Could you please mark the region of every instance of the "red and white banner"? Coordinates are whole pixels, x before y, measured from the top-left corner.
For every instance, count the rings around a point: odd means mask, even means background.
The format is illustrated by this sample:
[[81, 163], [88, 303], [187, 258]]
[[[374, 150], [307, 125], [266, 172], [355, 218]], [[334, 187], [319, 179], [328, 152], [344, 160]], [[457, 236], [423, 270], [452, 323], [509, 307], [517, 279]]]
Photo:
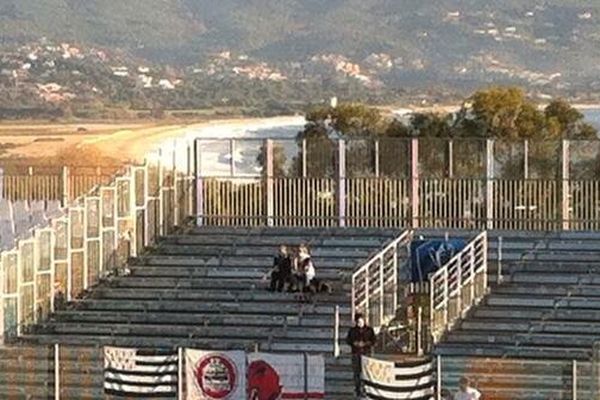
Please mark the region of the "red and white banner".
[[265, 353], [249, 353], [247, 357], [247, 400], [299, 399], [324, 399], [324, 360], [322, 356], [302, 355], [280, 355]]
[[220, 352], [214, 352], [185, 349], [186, 366], [187, 400], [241, 400], [245, 398], [246, 388], [246, 354], [242, 351]]

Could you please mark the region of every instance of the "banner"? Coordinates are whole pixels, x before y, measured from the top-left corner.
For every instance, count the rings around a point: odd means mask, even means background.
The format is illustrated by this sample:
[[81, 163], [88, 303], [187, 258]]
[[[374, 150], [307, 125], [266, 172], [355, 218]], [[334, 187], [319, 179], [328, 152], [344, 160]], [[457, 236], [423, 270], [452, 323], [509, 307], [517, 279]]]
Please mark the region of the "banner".
[[248, 353], [247, 382], [248, 400], [297, 399], [324, 399], [324, 376], [324, 360], [322, 356], [302, 355], [280, 355], [265, 353]]
[[385, 361], [363, 356], [362, 359], [362, 377], [367, 398], [377, 400], [428, 400], [433, 399], [435, 382], [433, 376], [434, 369], [432, 360], [429, 359], [420, 361], [410, 362], [397, 362]]
[[178, 359], [177, 352], [172, 350], [154, 350], [110, 347], [106, 346], [104, 350], [104, 387], [105, 393], [119, 397], [128, 397], [133, 396], [146, 398], [175, 396], [177, 392], [178, 376], [177, 377]]
[[218, 352], [205, 351], [185, 349], [186, 366], [187, 400], [241, 400], [245, 399], [246, 387], [246, 354], [242, 351]]

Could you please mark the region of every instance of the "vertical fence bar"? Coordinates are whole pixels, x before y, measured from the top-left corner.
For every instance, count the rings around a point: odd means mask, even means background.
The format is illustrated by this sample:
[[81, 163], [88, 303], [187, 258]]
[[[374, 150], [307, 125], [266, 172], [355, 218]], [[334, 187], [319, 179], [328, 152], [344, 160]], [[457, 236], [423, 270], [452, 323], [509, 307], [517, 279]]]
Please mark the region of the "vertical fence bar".
[[180, 346], [178, 349], [178, 391], [177, 389], [178, 400], [184, 400], [183, 385], [184, 378], [183, 367], [184, 369], [183, 360], [183, 350]]
[[369, 275], [369, 271], [367, 270], [365, 274], [365, 315], [364, 316], [367, 323], [371, 324], [370, 313], [370, 294]]
[[309, 387], [308, 380], [309, 382], [308, 375], [308, 370], [309, 372], [308, 365], [308, 355], [305, 351], [303, 354], [304, 362], [304, 374], [303, 372], [304, 380], [304, 399], [307, 400], [309, 399]]
[[562, 230], [570, 230], [571, 209], [570, 204], [571, 197], [570, 199], [570, 142], [567, 140], [563, 140], [561, 148], [561, 171], [562, 185], [561, 202]]
[[572, 363], [572, 400], [577, 400], [578, 396], [577, 390], [578, 384], [577, 362], [577, 361], [578, 360], [573, 360]]
[[384, 310], [385, 298], [384, 293], [385, 287], [384, 282], [385, 278], [384, 267], [384, 256], [382, 253], [379, 258], [379, 272], [378, 270], [379, 276], [379, 320], [378, 325], [381, 326], [384, 324]]
[[449, 139], [451, 140], [448, 140], [448, 164], [447, 177], [451, 179], [454, 177], [454, 151], [453, 140]]
[[422, 311], [423, 311], [422, 307], [418, 307], [417, 318], [416, 340], [417, 349], [417, 353], [418, 357], [423, 355], [422, 333], [423, 332], [422, 325]]
[[497, 259], [498, 257], [497, 264], [497, 284], [499, 285], [501, 284], [503, 279], [502, 274], [502, 259], [503, 253], [502, 255], [503, 240], [502, 236], [498, 236], [498, 240]]
[[449, 298], [448, 275], [448, 269], [446, 268], [444, 269], [443, 278], [443, 291], [444, 305], [443, 309], [444, 327], [445, 329], [448, 325], [449, 317]]
[[64, 166], [63, 165], [62, 172], [62, 196], [61, 203], [62, 207], [67, 207], [67, 206], [69, 202], [69, 172], [68, 167]]
[[410, 159], [411, 195], [411, 226], [413, 229], [419, 227], [419, 186], [420, 184], [418, 160], [419, 161], [419, 139], [412, 139], [410, 149]]
[[346, 224], [346, 149], [345, 142], [342, 138], [338, 141], [337, 174], [337, 194], [338, 216], [338, 222], [340, 227], [344, 227]]
[[302, 160], [302, 177], [305, 178], [307, 177], [307, 143], [306, 139], [302, 139], [302, 155], [301, 153]]
[[354, 321], [356, 316], [356, 305], [357, 301], [356, 300], [356, 288], [355, 290], [356, 284], [356, 279], [354, 274], [352, 277], [351, 298], [352, 303], [351, 306], [351, 320]]
[[203, 220], [204, 204], [204, 184], [202, 176], [202, 157], [200, 149], [200, 142], [197, 138], [194, 142], [194, 164], [195, 186], [195, 199], [196, 197], [195, 206], [196, 224], [198, 227], [203, 226], [204, 222]]
[[436, 380], [437, 392], [436, 390], [437, 396], [437, 400], [442, 400], [441, 394], [442, 388], [442, 375], [441, 377], [442, 372], [441, 357], [440, 355], [437, 355], [436, 360]]
[[54, 346], [54, 400], [60, 400], [60, 346], [57, 342]]
[[493, 229], [494, 225], [494, 140], [487, 140], [486, 143], [486, 228], [489, 230]]
[[523, 177], [525, 180], [529, 179], [529, 142], [528, 140], [524, 140], [523, 145]]
[[398, 250], [399, 244], [396, 244], [394, 248], [393, 259], [393, 298], [392, 296], [393, 311], [395, 314], [398, 307]]
[[380, 142], [379, 140], [375, 140], [374, 145], [374, 165], [375, 177], [379, 178], [380, 176]]
[[273, 141], [270, 139], [266, 139], [264, 145], [265, 156], [264, 158], [266, 162], [266, 198], [267, 224], [269, 227], [274, 225], [274, 176]]
[[4, 170], [1, 166], [0, 169], [0, 200], [4, 199]]
[[230, 175], [231, 177], [235, 177], [236, 173], [235, 160], [235, 154], [236, 148], [235, 143], [235, 139], [230, 139], [229, 142], [229, 149], [231, 158], [230, 159]]
[[177, 158], [178, 154], [178, 142], [176, 138], [173, 143], [172, 164], [172, 182], [171, 182], [173, 193], [173, 220], [173, 227], [179, 226], [180, 207], [179, 196], [179, 181], [180, 181], [178, 169], [178, 162]]
[[334, 357], [337, 358], [340, 356], [340, 348], [339, 344], [340, 334], [340, 309], [339, 305], [335, 305], [334, 324], [334, 347], [333, 354], [334, 352]]

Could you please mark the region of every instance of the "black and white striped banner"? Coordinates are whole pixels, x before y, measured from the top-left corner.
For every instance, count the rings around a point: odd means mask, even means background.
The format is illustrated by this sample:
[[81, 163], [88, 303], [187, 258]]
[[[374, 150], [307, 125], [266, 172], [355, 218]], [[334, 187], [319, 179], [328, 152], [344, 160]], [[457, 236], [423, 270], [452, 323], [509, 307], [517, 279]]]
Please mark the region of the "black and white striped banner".
[[434, 371], [434, 365], [431, 359], [412, 362], [395, 362], [380, 360], [363, 356], [362, 361], [362, 377], [367, 398], [375, 400], [428, 400], [433, 399], [435, 386]]
[[178, 377], [178, 355], [176, 351], [147, 350], [111, 347], [104, 347], [104, 385], [105, 393], [116, 396], [139, 397], [143, 398], [173, 396], [177, 395]]

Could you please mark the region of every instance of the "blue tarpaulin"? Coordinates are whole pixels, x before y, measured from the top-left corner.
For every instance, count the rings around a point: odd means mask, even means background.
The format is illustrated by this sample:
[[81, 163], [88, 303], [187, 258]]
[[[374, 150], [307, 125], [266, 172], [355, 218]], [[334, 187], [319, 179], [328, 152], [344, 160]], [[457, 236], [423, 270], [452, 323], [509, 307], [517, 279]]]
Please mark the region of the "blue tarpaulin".
[[446, 263], [456, 254], [466, 247], [467, 241], [460, 239], [438, 239], [434, 240], [413, 240], [411, 243], [411, 282], [421, 282], [427, 280], [429, 274], [436, 271]]

